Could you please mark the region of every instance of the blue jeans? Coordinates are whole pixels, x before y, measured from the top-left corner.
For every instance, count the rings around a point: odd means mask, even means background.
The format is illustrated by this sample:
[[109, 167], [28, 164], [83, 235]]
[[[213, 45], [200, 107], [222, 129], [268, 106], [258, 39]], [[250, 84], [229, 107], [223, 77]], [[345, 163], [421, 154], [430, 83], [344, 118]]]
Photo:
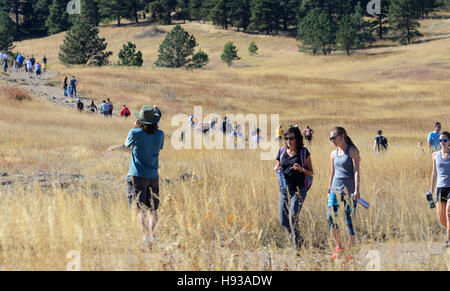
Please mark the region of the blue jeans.
[[303, 243], [303, 239], [300, 232], [298, 220], [301, 209], [306, 198], [307, 192], [307, 188], [301, 188], [300, 190], [292, 191], [280, 191], [279, 198], [279, 213], [280, 225], [287, 229], [295, 246], [296, 250], [300, 249]]

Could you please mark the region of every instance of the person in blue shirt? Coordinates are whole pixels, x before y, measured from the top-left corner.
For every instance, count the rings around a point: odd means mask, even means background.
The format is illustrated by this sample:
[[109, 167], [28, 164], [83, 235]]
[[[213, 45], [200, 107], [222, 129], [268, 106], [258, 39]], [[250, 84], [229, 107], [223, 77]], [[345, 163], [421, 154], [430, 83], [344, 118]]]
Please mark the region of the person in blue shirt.
[[[135, 113], [137, 119], [135, 123], [135, 128], [130, 130], [125, 143], [125, 148], [131, 148], [131, 156], [129, 170], [127, 178], [127, 193], [128, 203], [130, 207], [134, 202], [137, 205], [139, 218], [142, 224], [142, 228], [144, 243], [152, 243], [156, 242], [155, 227], [158, 219], [157, 212], [160, 203], [159, 194], [159, 176], [158, 172], [159, 162], [159, 151], [163, 148], [164, 140], [164, 132], [158, 129], [158, 123], [160, 120], [160, 116], [152, 106], [143, 106], [139, 113]], [[148, 217], [148, 224], [145, 222]]]
[[76, 99], [77, 97], [77, 88], [76, 90], [77, 81], [74, 76], [70, 79], [70, 96], [73, 97], [73, 95]]
[[427, 140], [429, 145], [430, 153], [432, 153], [440, 150], [441, 148], [439, 141], [439, 137], [441, 129], [441, 124], [440, 122], [436, 122], [435, 125], [435, 131], [430, 132]]

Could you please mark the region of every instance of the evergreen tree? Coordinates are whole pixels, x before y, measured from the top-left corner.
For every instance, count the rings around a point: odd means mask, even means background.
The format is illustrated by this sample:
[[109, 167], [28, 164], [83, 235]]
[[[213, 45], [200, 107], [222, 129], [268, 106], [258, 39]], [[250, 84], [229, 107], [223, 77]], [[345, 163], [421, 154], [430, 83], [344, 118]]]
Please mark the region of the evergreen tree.
[[15, 34], [15, 30], [16, 28], [8, 13], [4, 11], [0, 11], [0, 51], [6, 52], [10, 52], [14, 48], [13, 43]]
[[249, 25], [250, 21], [250, 16], [251, 16], [250, 12], [251, 0], [234, 0], [233, 3], [233, 9], [231, 12], [231, 22], [233, 26], [237, 27], [238, 32], [241, 27], [245, 33]]
[[176, 25], [167, 35], [163, 42], [161, 44], [158, 51], [159, 53], [158, 58], [155, 64], [157, 67], [161, 67], [178, 68], [188, 66], [192, 61], [192, 57], [194, 53], [194, 50], [197, 45], [197, 43], [194, 36], [185, 31], [180, 25]]
[[190, 19], [190, 11], [189, 7], [190, 3], [190, 0], [177, 0], [177, 7], [179, 11], [179, 14], [184, 23], [188, 20]]
[[172, 21], [171, 14], [176, 8], [177, 4], [177, 0], [155, 0], [149, 4], [149, 9], [152, 16], [151, 17], [153, 21], [157, 21], [162, 24], [169, 25], [170, 25]]
[[268, 34], [275, 32], [277, 35], [279, 28], [279, 23], [280, 13], [278, 0], [253, 0], [251, 7], [251, 13], [250, 24], [249, 28]]
[[71, 29], [67, 32], [64, 40], [64, 44], [60, 47], [59, 58], [62, 63], [66, 65], [79, 64], [100, 65], [105, 65], [108, 63], [108, 59], [113, 53], [109, 51], [106, 51], [107, 43], [104, 38], [99, 38], [99, 29], [88, 22], [88, 20], [81, 17], [76, 17], [74, 23]]
[[89, 23], [95, 26], [97, 26], [100, 24], [101, 18], [99, 10], [98, 0], [81, 0], [81, 14], [80, 16], [85, 19]]
[[99, 12], [102, 18], [110, 20], [116, 19], [119, 27], [121, 24], [121, 18], [128, 17], [130, 16], [132, 10], [131, 8], [131, 4], [129, 0], [98, 0]]
[[129, 3], [130, 10], [128, 16], [127, 14], [127, 18], [132, 18], [137, 24], [139, 21], [139, 12], [143, 10], [144, 10], [147, 5], [148, 4], [146, 0], [126, 0], [130, 2]]
[[192, 62], [191, 64], [188, 64], [188, 68], [201, 68], [205, 66], [206, 66], [209, 61], [209, 58], [207, 54], [200, 49], [197, 53], [193, 55]]
[[252, 41], [249, 46], [248, 49], [250, 57], [251, 56], [255, 55], [256, 53], [257, 55], [258, 48], [254, 42]]
[[228, 29], [228, 25], [230, 21], [230, 13], [232, 9], [232, 7], [233, 1], [225, 0], [214, 0], [212, 2], [214, 6], [210, 13], [210, 18], [214, 25], [219, 25], [224, 29]]
[[389, 13], [388, 20], [390, 24], [395, 37], [399, 40], [401, 44], [410, 44], [413, 38], [424, 36], [419, 32], [418, 28], [420, 28], [420, 24], [417, 20], [416, 15], [417, 8], [415, 0], [391, 0], [391, 5], [389, 9]]
[[53, 0], [52, 5], [49, 7], [50, 11], [49, 17], [46, 20], [45, 24], [49, 35], [56, 34], [65, 31], [69, 28], [69, 23], [68, 18], [69, 16], [66, 10], [67, 3], [66, 0]]
[[334, 23], [330, 19], [327, 13], [317, 8], [315, 8], [302, 19], [299, 23], [297, 38], [301, 43], [299, 46], [299, 51], [311, 53], [314, 55], [322, 51], [324, 55], [331, 53], [335, 42], [335, 34], [336, 28]]
[[11, 5], [10, 0], [0, 0], [0, 13], [3, 12], [7, 13], [8, 15], [11, 11]]
[[283, 30], [287, 30], [289, 25], [293, 24], [297, 24], [297, 16], [299, 12], [300, 2], [300, 0], [279, 0], [280, 14], [281, 14]]
[[221, 55], [221, 59], [225, 62], [226, 62], [228, 66], [229, 68], [232, 64], [234, 60], [239, 60], [240, 58], [238, 55], [238, 51], [234, 45], [234, 44], [230, 41], [225, 44], [224, 49]]
[[204, 7], [204, 0], [190, 0], [189, 5], [189, 13], [193, 20], [199, 21], [205, 18], [207, 14], [207, 12]]
[[130, 42], [127, 43], [129, 44], [124, 44], [122, 49], [119, 53], [118, 55], [119, 59], [118, 65], [129, 66], [137, 66], [141, 67], [143, 63], [142, 55], [141, 51], [136, 52], [136, 45]]
[[372, 16], [373, 19], [371, 23], [372, 27], [372, 31], [377, 35], [379, 39], [383, 39], [383, 36], [387, 34], [389, 30], [389, 26], [387, 26], [388, 21], [387, 20], [388, 11], [390, 4], [390, 0], [380, 0], [381, 5], [381, 9], [380, 14], [376, 14]]

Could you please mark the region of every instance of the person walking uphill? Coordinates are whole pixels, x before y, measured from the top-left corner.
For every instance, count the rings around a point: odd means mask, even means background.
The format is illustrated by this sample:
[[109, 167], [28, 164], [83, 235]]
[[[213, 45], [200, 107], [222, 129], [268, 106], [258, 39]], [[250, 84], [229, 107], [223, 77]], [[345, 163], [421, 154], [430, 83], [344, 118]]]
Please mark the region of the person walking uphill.
[[[338, 194], [345, 209], [345, 221], [349, 238], [349, 248], [353, 247], [355, 243], [355, 233], [352, 221], [352, 215], [356, 210], [357, 202], [360, 197], [359, 189], [360, 187], [360, 169], [359, 171], [360, 157], [359, 152], [344, 128], [340, 127], [335, 127], [330, 134], [330, 141], [338, 148], [330, 153], [331, 171], [328, 192], [328, 210], [327, 214], [329, 227], [333, 230], [333, 235], [336, 241], [337, 245], [331, 258], [336, 259], [344, 250], [337, 224], [335, 220], [337, 218], [339, 207]], [[353, 258], [350, 256], [346, 256], [346, 261]], [[348, 194], [344, 193], [347, 188]]]
[[[280, 180], [279, 207], [279, 213], [280, 225], [286, 228], [291, 236], [296, 251], [300, 250], [303, 243], [303, 239], [299, 227], [298, 218], [304, 202], [306, 198], [308, 189], [310, 185], [306, 176], [312, 177], [314, 173], [310, 154], [307, 148], [304, 147], [302, 134], [297, 127], [290, 127], [284, 135], [285, 142], [285, 147], [281, 147], [276, 159], [278, 161], [274, 170], [279, 173]], [[283, 175], [287, 187], [282, 186], [283, 182]]]
[[432, 194], [437, 182], [436, 195], [437, 193], [437, 205], [438, 203], [437, 211], [438, 219], [442, 225], [446, 228], [447, 234], [447, 239], [444, 245], [447, 249], [450, 245], [450, 204], [447, 202], [450, 198], [450, 148], [449, 150], [450, 142], [450, 132], [445, 131], [440, 134], [439, 139], [442, 149], [434, 153], [432, 158], [433, 162], [433, 168], [431, 178], [430, 194]]
[[[159, 177], [158, 173], [159, 153], [163, 147], [164, 141], [164, 132], [158, 129], [158, 123], [161, 117], [155, 111], [152, 106], [143, 106], [139, 113], [135, 113], [137, 120], [135, 124], [135, 128], [130, 130], [125, 143], [126, 148], [132, 148], [129, 171], [127, 178], [127, 198], [130, 207], [134, 202], [137, 205], [139, 218], [142, 224], [143, 237], [144, 243], [152, 243], [156, 241], [155, 228], [158, 219], [157, 212], [160, 203], [159, 194]], [[145, 220], [148, 219], [148, 226]]]
[[121, 110], [120, 115], [121, 117], [125, 117], [125, 119], [129, 117], [127, 116], [130, 116], [130, 112], [128, 108], [124, 103], [123, 106]]

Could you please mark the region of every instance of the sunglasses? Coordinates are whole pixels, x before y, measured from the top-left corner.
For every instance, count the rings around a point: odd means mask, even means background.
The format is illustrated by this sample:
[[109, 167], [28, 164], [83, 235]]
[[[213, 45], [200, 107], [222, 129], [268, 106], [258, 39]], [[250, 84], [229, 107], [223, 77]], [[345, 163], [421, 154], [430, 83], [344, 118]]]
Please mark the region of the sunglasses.
[[289, 137], [285, 137], [284, 140], [291, 140], [289, 141], [295, 140], [295, 137], [291, 137], [293, 136]]
[[448, 142], [448, 138], [446, 139], [439, 139], [439, 142]]
[[335, 135], [337, 136], [330, 137], [330, 141], [335, 141], [336, 139], [339, 135]]

